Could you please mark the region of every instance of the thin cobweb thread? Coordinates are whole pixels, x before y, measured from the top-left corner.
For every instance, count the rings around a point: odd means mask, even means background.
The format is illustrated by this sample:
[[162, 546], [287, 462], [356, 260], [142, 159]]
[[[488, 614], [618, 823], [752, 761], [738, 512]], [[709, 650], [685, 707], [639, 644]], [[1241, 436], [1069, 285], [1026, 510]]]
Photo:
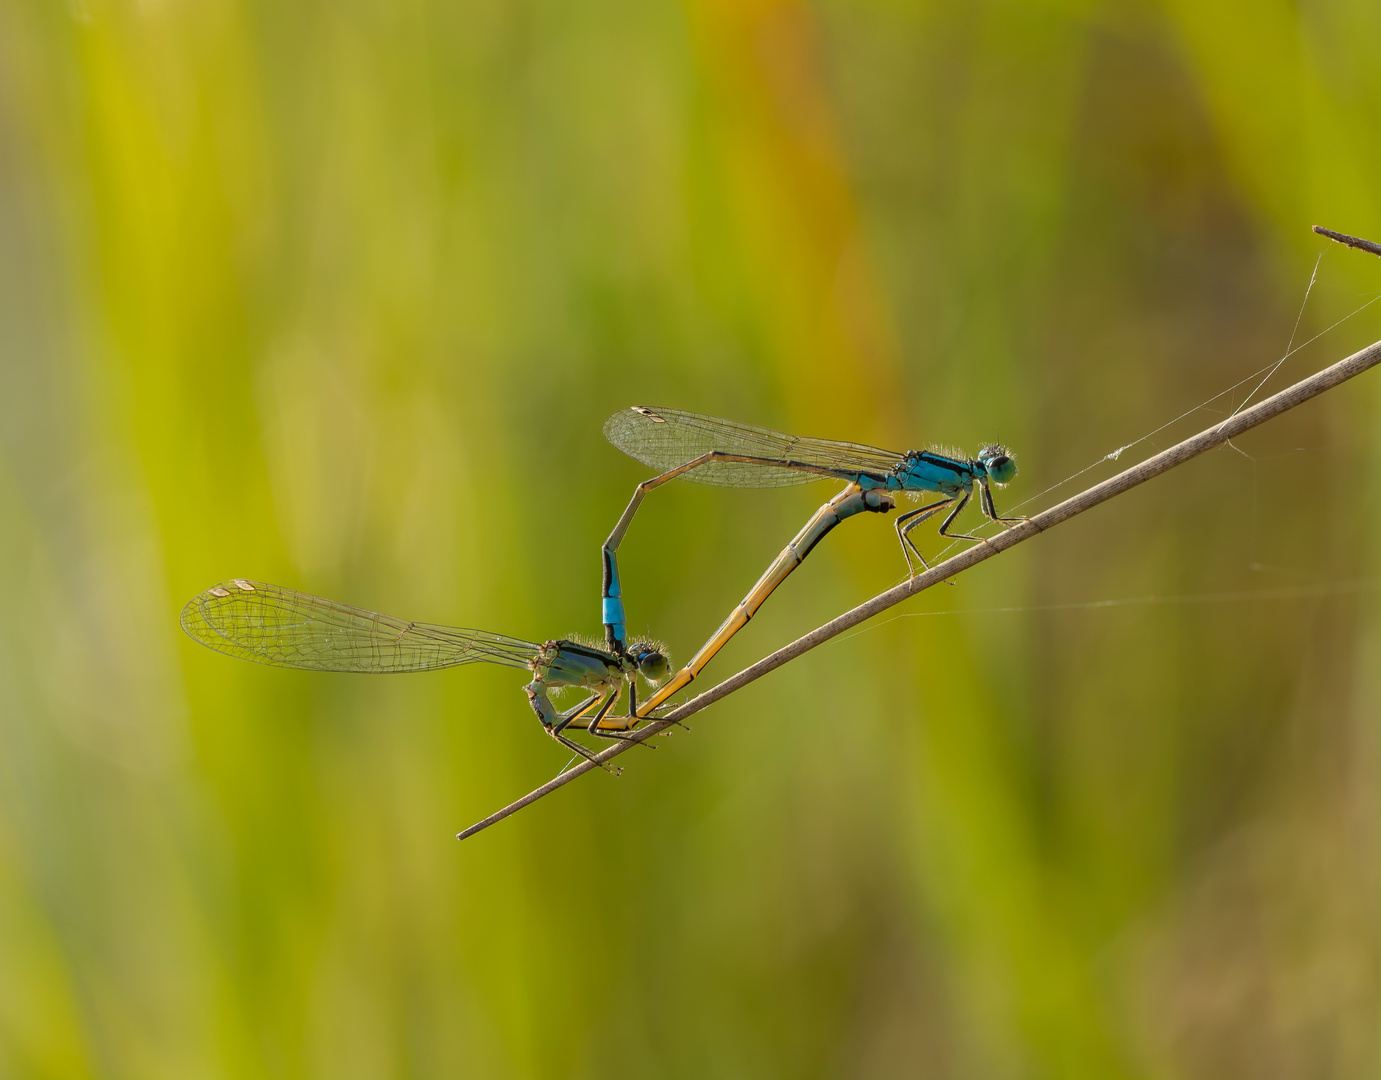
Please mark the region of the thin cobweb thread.
[[[1138, 438], [1111, 451], [1059, 481], [1032, 495], [1011, 507], [1010, 512], [1018, 511], [1109, 461], [1117, 461], [1124, 452], [1139, 445], [1241, 387], [1264, 373], [1266, 377], [1253, 389], [1252, 395], [1292, 356], [1381, 300], [1381, 292], [1297, 346], [1293, 343], [1306, 303], [1315, 283], [1322, 254], [1316, 262], [1286, 353], [1278, 360], [1255, 371]], [[943, 548], [934, 558], [939, 561], [958, 546], [959, 541], [954, 541]], [[1250, 399], [1250, 395], [1223, 422], [1240, 412]], [[992, 523], [983, 521], [974, 530], [980, 532], [991, 527]]]
[[1004, 614], [1090, 610], [1135, 606], [1178, 605], [1248, 602], [1259, 600], [1313, 599], [1353, 595], [1381, 588], [1381, 579], [1361, 579], [1353, 581], [1225, 592], [1119, 598], [1038, 605], [1027, 605], [920, 612], [904, 612], [873, 624], [841, 639], [846, 641], [901, 619], [982, 614]]
[[1305, 294], [1287, 345], [1287, 350], [1228, 417], [1224, 422], [1231, 419], [1247, 406], [1264, 385], [1269, 381], [1292, 354], [1292, 347], [1310, 296], [1317, 279], [1318, 269], [1324, 254], [1322, 250], [1317, 257]]
[[[1297, 346], [1293, 346], [1280, 359], [1253, 372], [1135, 440], [1121, 446], [1061, 480], [1015, 505], [1012, 510], [1020, 509], [1069, 483], [1106, 462], [1118, 460], [1122, 453], [1139, 445], [1263, 374], [1268, 378], [1289, 358], [1360, 313], [1381, 299], [1381, 292], [1369, 300]], [[1234, 411], [1233, 416], [1245, 405], [1246, 401]]]

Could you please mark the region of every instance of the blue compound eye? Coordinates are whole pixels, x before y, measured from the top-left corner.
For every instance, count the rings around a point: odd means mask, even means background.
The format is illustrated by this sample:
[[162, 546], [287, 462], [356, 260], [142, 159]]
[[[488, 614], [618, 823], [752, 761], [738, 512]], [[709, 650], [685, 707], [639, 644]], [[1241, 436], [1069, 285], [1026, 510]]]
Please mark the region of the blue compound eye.
[[1012, 457], [1001, 454], [984, 462], [985, 468], [990, 480], [1000, 485], [1004, 485], [1011, 481], [1017, 473], [1017, 467]]
[[640, 673], [647, 681], [655, 685], [665, 679], [669, 666], [667, 657], [662, 653], [651, 648], [635, 652], [636, 662]]

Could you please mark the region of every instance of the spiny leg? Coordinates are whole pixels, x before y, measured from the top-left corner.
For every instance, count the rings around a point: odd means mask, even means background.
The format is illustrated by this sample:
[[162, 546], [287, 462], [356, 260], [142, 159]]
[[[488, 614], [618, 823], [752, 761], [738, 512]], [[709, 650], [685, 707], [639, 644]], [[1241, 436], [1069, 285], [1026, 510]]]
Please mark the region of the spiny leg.
[[549, 734], [564, 746], [614, 775], [619, 775], [622, 769], [606, 763], [597, 762], [596, 753], [582, 746], [562, 733], [572, 720], [581, 715], [598, 700], [600, 704], [595, 723], [607, 712], [617, 694], [617, 687], [601, 699], [599, 694], [593, 694], [579, 705], [558, 715], [555, 722], [547, 728]]
[[[687, 732], [691, 732], [693, 728], [688, 724], [680, 720], [671, 720], [669, 726], [656, 734], [667, 738], [674, 734], [673, 728], [680, 728]], [[639, 722], [660, 721], [665, 719], [665, 713], [659, 715], [655, 710], [636, 717]]]
[[949, 527], [956, 519], [970, 500], [972, 493], [971, 489], [966, 489], [951, 513], [946, 518], [939, 528], [939, 535], [944, 536], [949, 539], [962, 540], [967, 540], [975, 542], [982, 542], [985, 538], [964, 534], [952, 534], [947, 531]]
[[[644, 719], [660, 719], [654, 715], [640, 716], [637, 707], [637, 688], [636, 676], [630, 675], [627, 678], [628, 702], [628, 709], [623, 719], [627, 721], [627, 729], [635, 728]], [[674, 726], [680, 727], [688, 732], [692, 730], [690, 726], [680, 721], [673, 721]], [[653, 749], [657, 748], [646, 740], [636, 740]], [[668, 728], [659, 733], [664, 736], [670, 736], [673, 732]]]
[[586, 729], [589, 734], [601, 738], [634, 742], [641, 742], [651, 750], [657, 747], [648, 744], [643, 740], [635, 739], [632, 735], [620, 730], [608, 729], [600, 730], [599, 725], [613, 706], [619, 695], [619, 688], [615, 686], [590, 721]]
[[[634, 728], [642, 721], [646, 719], [661, 719], [654, 715], [640, 716], [637, 707], [637, 688], [636, 676], [629, 674], [626, 678], [628, 694], [628, 709], [623, 719], [627, 721], [626, 729]], [[683, 728], [687, 732], [693, 730], [690, 726], [678, 720], [673, 722], [674, 726]], [[668, 728], [659, 733], [664, 736], [670, 736], [673, 732]], [[639, 740], [651, 748], [656, 748], [645, 740]]]
[[953, 503], [954, 498], [948, 498], [908, 512], [900, 516], [894, 523], [908, 566], [908, 577], [914, 577], [914, 568], [911, 561], [911, 552], [915, 554], [925, 568], [929, 569], [929, 564], [910, 538], [909, 533], [918, 525]]
[[594, 764], [598, 765], [612, 775], [617, 776], [621, 774], [622, 768], [606, 763], [602, 763], [598, 761], [594, 752], [582, 746], [564, 735], [549, 731], [552, 737], [567, 748]]
[[1019, 523], [1030, 520], [1029, 517], [1002, 517], [997, 514], [990, 488], [987, 483], [982, 483], [982, 491], [980, 499], [980, 506], [984, 515], [993, 521], [1003, 525]]
[[[988, 538], [964, 534], [951, 534], [946, 531], [972, 496], [972, 489], [965, 491], [963, 498], [941, 526], [939, 530], [940, 535], [953, 539], [987, 543]], [[997, 515], [994, 507], [990, 490], [986, 482], [978, 481], [981, 489], [980, 507], [986, 517], [1000, 524], [1018, 523], [1028, 520], [1028, 518], [1004, 518]]]

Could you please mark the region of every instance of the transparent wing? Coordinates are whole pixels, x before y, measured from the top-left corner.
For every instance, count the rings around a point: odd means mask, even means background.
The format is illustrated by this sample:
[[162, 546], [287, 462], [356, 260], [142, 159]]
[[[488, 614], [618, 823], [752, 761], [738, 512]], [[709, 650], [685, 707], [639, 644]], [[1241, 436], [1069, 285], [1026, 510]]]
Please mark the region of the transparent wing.
[[482, 661], [523, 669], [542, 647], [534, 643], [484, 631], [405, 621], [293, 590], [237, 578], [212, 587], [188, 602], [179, 618], [185, 633], [208, 648], [233, 656], [275, 666], [340, 672], [389, 673], [423, 671]]
[[861, 472], [886, 473], [903, 460], [903, 455], [861, 444], [800, 437], [757, 426], [681, 410], [637, 406], [624, 409], [611, 416], [604, 426], [605, 438], [617, 448], [662, 473], [713, 450], [783, 462], [781, 467], [760, 463], [711, 462], [683, 475], [689, 481], [714, 486], [763, 488], [804, 484], [823, 478], [819, 472], [790, 467], [787, 462], [811, 466], [841, 476]]

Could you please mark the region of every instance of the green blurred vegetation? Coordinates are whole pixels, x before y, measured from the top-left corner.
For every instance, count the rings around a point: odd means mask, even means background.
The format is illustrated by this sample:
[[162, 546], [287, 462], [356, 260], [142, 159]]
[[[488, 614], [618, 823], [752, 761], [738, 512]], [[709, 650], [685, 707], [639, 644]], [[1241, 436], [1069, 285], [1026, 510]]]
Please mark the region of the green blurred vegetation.
[[[1376, 580], [1381, 464], [1376, 373], [980, 569], [736, 695], [614, 779], [592, 776], [462, 846], [451, 834], [555, 773], [565, 759], [531, 717], [514, 671], [479, 668], [375, 681], [256, 668], [195, 647], [175, 623], [182, 602], [220, 578], [250, 575], [401, 615], [538, 638], [598, 632], [599, 545], [643, 471], [599, 438], [604, 417], [630, 402], [664, 403], [891, 447], [1007, 440], [1022, 463], [1010, 507], [1194, 407], [1284, 352], [1319, 251], [1310, 223], [1381, 238], [1381, 9], [1372, 0], [946, 4], [919, 2], [514, 3], [8, 0], [0, 25], [0, 1076], [29, 1078], [352, 1077], [1362, 1077], [1381, 1069], [1381, 770], [1378, 594], [1069, 610], [1080, 601]], [[742, 494], [676, 484], [648, 502], [623, 548], [630, 619], [687, 659], [829, 488]], [[706, 674], [723, 675], [897, 580], [904, 567], [887, 524], [870, 519], [834, 534]], [[1381, 263], [1325, 249], [1295, 341], [1321, 332], [1381, 290]], [[1288, 360], [1276, 387], [1381, 336], [1373, 307]], [[1207, 426], [1222, 399], [1133, 452]]]

